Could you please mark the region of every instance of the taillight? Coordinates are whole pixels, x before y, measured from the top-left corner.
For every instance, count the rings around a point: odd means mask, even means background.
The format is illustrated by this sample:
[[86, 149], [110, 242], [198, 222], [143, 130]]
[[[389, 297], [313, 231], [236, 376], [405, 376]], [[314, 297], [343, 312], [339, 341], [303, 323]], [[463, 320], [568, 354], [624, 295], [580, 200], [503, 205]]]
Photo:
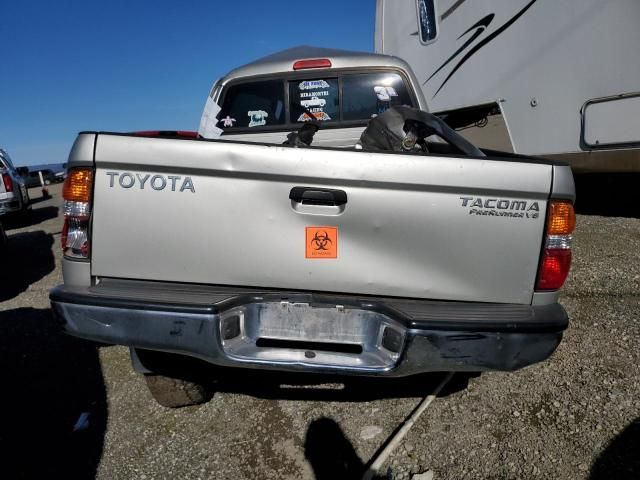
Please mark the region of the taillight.
[[556, 290], [562, 287], [569, 273], [571, 261], [572, 234], [576, 223], [576, 219], [573, 204], [567, 201], [550, 201], [546, 229], [545, 246], [541, 260], [536, 290]]
[[61, 237], [62, 247], [65, 256], [76, 258], [88, 258], [90, 253], [89, 230], [89, 223], [91, 211], [91, 198], [93, 182], [93, 170], [86, 168], [75, 168], [68, 172], [63, 188], [63, 207], [64, 223]]
[[294, 70], [308, 69], [319, 68], [328, 68], [332, 66], [331, 60], [325, 58], [323, 59], [314, 59], [300, 60], [296, 61], [293, 65]]
[[13, 192], [13, 182], [9, 174], [2, 174], [2, 178], [6, 193], [7, 192]]

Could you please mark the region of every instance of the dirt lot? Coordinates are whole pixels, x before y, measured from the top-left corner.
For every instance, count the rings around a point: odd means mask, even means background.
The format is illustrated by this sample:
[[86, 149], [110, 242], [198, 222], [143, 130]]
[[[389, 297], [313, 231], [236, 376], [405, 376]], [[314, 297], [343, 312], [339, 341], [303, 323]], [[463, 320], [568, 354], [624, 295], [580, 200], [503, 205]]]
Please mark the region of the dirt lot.
[[[303, 385], [298, 377], [266, 375], [238, 375], [224, 381], [214, 399], [204, 406], [173, 410], [158, 407], [130, 366], [125, 347], [100, 347], [62, 335], [52, 322], [48, 308], [48, 289], [61, 281], [59, 243], [61, 224], [58, 214], [60, 186], [54, 186], [51, 200], [37, 201], [31, 217], [9, 224], [10, 254], [3, 264], [0, 294], [0, 362], [5, 372], [0, 398], [0, 475], [4, 478], [115, 478], [324, 479], [354, 478], [391, 433], [442, 376], [428, 375], [396, 381], [368, 380], [331, 384]], [[559, 349], [548, 362], [517, 372], [484, 374], [467, 381], [459, 376], [418, 422], [388, 465], [390, 478], [410, 478], [411, 473], [433, 470], [437, 479], [490, 478], [548, 478], [569, 479], [640, 478], [640, 349], [640, 211], [619, 199], [621, 190], [613, 186], [609, 195], [593, 188], [590, 201], [584, 201], [575, 238], [574, 265], [562, 299], [572, 322]]]

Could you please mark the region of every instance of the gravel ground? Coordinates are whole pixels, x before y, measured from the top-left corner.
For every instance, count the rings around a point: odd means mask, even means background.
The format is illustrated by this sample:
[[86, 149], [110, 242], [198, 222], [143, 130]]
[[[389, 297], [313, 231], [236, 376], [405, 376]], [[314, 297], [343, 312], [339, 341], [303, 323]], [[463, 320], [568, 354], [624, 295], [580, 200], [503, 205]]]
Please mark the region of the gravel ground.
[[[0, 296], [0, 361], [9, 373], [0, 398], [0, 455], [4, 478], [67, 477], [111, 479], [122, 478], [319, 479], [356, 478], [383, 442], [442, 377], [432, 374], [399, 380], [363, 380], [307, 385], [297, 376], [235, 373], [220, 384], [220, 390], [207, 405], [171, 410], [157, 405], [129, 364], [128, 351], [121, 347], [101, 347], [61, 335], [49, 317], [47, 290], [61, 281], [58, 247], [61, 224], [57, 216], [60, 186], [53, 186], [53, 199], [36, 202], [32, 217], [9, 224], [10, 256], [4, 263]], [[492, 373], [468, 379], [458, 376], [425, 413], [390, 460], [385, 478], [411, 478], [411, 474], [432, 470], [435, 479], [494, 478], [548, 478], [567, 479], [640, 478], [640, 376], [638, 342], [640, 335], [640, 219], [596, 215], [598, 209], [588, 208], [589, 215], [579, 215], [572, 272], [561, 298], [572, 320], [563, 342], [549, 361], [514, 373]], [[617, 213], [609, 204], [608, 216]]]

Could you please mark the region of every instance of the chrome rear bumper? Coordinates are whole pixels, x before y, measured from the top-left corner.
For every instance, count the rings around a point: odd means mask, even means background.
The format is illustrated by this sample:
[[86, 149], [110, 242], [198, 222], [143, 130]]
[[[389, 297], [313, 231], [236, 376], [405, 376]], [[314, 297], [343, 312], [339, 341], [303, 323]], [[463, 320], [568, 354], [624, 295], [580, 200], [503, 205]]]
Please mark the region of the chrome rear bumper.
[[[180, 303], [168, 293], [159, 294], [167, 285], [140, 282], [137, 294], [130, 290], [137, 281], [124, 286], [120, 280], [102, 287], [74, 288], [61, 286], [51, 291], [53, 311], [67, 332], [79, 337], [137, 348], [178, 353], [196, 357], [216, 365], [294, 371], [372, 375], [401, 376], [430, 371], [514, 370], [548, 358], [556, 348], [567, 325], [567, 315], [559, 304], [536, 307], [517, 305], [467, 304], [320, 294], [305, 292], [260, 292], [253, 290], [220, 288], [210, 294], [211, 301], [205, 303], [204, 289], [197, 303], [192, 293], [179, 295], [195, 303]], [[155, 296], [144, 289], [153, 289], [157, 288]]]

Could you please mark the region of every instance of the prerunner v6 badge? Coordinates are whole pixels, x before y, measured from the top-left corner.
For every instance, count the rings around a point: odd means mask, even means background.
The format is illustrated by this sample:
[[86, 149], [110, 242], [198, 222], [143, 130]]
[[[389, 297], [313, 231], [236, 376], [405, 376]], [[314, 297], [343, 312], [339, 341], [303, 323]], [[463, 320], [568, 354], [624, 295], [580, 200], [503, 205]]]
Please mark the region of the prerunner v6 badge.
[[306, 233], [305, 237], [306, 241], [305, 254], [305, 258], [310, 259], [336, 259], [338, 246], [338, 231], [337, 227], [320, 226], [316, 227], [306, 227]]

